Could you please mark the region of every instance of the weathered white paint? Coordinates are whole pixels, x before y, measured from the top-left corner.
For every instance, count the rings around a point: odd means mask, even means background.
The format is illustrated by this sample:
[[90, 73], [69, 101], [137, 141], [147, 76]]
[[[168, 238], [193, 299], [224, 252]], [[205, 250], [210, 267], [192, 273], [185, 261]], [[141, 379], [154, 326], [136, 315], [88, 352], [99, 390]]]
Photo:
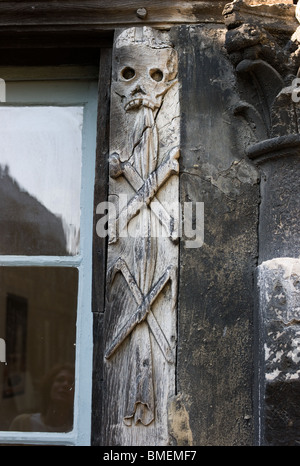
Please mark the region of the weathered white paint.
[[260, 267], [261, 269], [266, 268], [270, 269], [271, 270], [275, 270], [279, 269], [283, 271], [284, 272], [283, 277], [284, 278], [289, 278], [292, 274], [300, 275], [300, 258], [280, 257], [281, 258], [276, 258], [263, 262]]
[[[261, 335], [264, 355], [265, 365], [264, 371], [266, 380], [289, 380], [299, 378], [298, 364], [300, 359], [300, 259], [283, 257], [285, 258], [276, 258], [262, 263], [258, 268], [258, 281], [260, 301], [260, 321]], [[290, 362], [289, 366], [285, 365], [288, 359]]]
[[260, 443], [262, 439], [262, 411], [265, 404], [266, 385], [289, 382], [300, 381], [299, 363], [300, 359], [300, 315], [299, 311], [300, 303], [300, 258], [282, 257], [263, 262], [257, 269], [258, 301], [259, 340], [260, 364], [258, 368], [258, 401], [259, 417], [258, 422]]
[[282, 372], [277, 369], [276, 368], [273, 372], [267, 373], [266, 374], [266, 380], [270, 380], [274, 381], [280, 374]]

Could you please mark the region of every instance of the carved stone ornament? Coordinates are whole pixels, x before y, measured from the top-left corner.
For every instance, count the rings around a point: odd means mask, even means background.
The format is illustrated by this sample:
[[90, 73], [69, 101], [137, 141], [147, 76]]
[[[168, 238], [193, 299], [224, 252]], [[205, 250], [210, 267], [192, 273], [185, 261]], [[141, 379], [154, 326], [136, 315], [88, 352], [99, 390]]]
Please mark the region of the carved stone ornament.
[[[164, 444], [168, 441], [167, 426], [167, 401], [175, 393], [176, 322], [178, 238], [179, 106], [177, 72], [177, 54], [169, 40], [168, 33], [158, 31], [148, 27], [124, 29], [117, 37], [114, 45], [111, 96], [111, 112], [109, 200], [114, 206], [109, 213], [109, 234], [107, 276], [107, 305], [105, 315], [105, 326], [107, 337], [105, 344], [105, 373], [108, 403], [106, 408], [115, 430], [115, 441], [125, 444]], [[145, 434], [136, 435], [136, 429], [145, 429]]]
[[261, 414], [259, 419], [260, 427], [260, 443], [271, 446], [299, 446], [300, 441], [299, 426], [299, 404], [300, 382], [299, 357], [300, 351], [300, 260], [296, 258], [288, 258], [284, 257], [266, 261], [259, 266], [257, 272], [260, 332], [259, 356], [261, 363], [260, 369], [263, 376], [260, 386]]
[[224, 17], [228, 29], [225, 44], [229, 56], [236, 69], [238, 82], [243, 98], [235, 108], [235, 117], [243, 116], [253, 131], [255, 142], [248, 146], [245, 151], [249, 158], [258, 166], [261, 176], [258, 239], [259, 252], [257, 274], [257, 301], [258, 357], [257, 377], [258, 391], [257, 405], [258, 419], [257, 433], [259, 445], [300, 445], [299, 427], [300, 423], [299, 398], [300, 389], [299, 352], [300, 321], [299, 258], [300, 234], [299, 220], [300, 204], [299, 196], [300, 166], [300, 100], [299, 96], [300, 42], [299, 16], [300, 4], [269, 5], [274, 10], [287, 12], [274, 29], [271, 24], [245, 14], [248, 8], [244, 0], [235, 0], [224, 9]]
[[[268, 5], [258, 4], [249, 6], [245, 0], [235, 0], [225, 6], [223, 13], [225, 23], [228, 29], [226, 34], [225, 47], [229, 57], [236, 69], [239, 85], [243, 92], [243, 98], [235, 108], [235, 116], [244, 116], [254, 130], [254, 135], [258, 142], [280, 136], [298, 133], [299, 117], [298, 92], [300, 59], [300, 34], [297, 20], [299, 7], [292, 4], [276, 4]], [[273, 23], [269, 23], [268, 18], [276, 21], [276, 28]], [[249, 14], [249, 8], [255, 13], [257, 14]], [[264, 16], [268, 11], [269, 15]]]

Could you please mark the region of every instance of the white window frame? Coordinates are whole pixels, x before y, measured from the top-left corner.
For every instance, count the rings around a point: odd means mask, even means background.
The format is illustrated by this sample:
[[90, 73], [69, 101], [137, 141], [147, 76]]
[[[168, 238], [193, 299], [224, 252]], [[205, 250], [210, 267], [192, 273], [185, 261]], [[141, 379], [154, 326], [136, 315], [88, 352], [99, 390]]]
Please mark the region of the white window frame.
[[[82, 138], [81, 207], [80, 236], [80, 255], [72, 256], [10, 256], [0, 255], [0, 266], [22, 266], [77, 267], [79, 274], [77, 315], [76, 332], [75, 387], [73, 431], [66, 433], [31, 432], [16, 432], [0, 431], [0, 444], [60, 445], [88, 446], [91, 442], [92, 378], [93, 343], [92, 284], [92, 249], [93, 227], [93, 204], [96, 148], [98, 71], [96, 67], [32, 67], [28, 68], [18, 67], [0, 68], [0, 77], [6, 81], [6, 102], [0, 105], [56, 105], [61, 106], [80, 105], [84, 106], [84, 118]], [[48, 86], [52, 87], [53, 92], [41, 95], [37, 88], [41, 89]], [[14, 94], [10, 96], [10, 82], [15, 88]], [[25, 94], [21, 92], [22, 87], [27, 89]], [[56, 85], [57, 92], [53, 91]]]

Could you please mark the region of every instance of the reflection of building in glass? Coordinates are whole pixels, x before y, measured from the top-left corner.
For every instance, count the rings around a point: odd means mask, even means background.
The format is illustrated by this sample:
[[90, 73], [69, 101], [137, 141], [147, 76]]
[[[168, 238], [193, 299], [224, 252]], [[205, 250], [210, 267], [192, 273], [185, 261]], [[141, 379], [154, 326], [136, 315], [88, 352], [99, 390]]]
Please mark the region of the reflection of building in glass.
[[36, 199], [28, 193], [22, 190], [16, 181], [11, 178], [8, 167], [4, 168], [0, 166], [0, 254], [35, 255], [67, 255], [66, 239], [62, 220], [56, 216], [47, 209]]
[[[53, 267], [0, 267], [0, 323], [1, 337], [6, 341], [6, 364], [0, 363], [0, 430], [8, 430], [11, 422], [19, 414], [35, 412], [39, 410], [40, 383], [45, 374], [56, 364], [75, 364], [76, 323], [78, 272], [76, 268]], [[0, 168], [0, 254], [33, 255], [67, 255], [66, 240], [62, 220], [49, 211], [35, 198], [21, 188], [10, 175], [8, 168]]]

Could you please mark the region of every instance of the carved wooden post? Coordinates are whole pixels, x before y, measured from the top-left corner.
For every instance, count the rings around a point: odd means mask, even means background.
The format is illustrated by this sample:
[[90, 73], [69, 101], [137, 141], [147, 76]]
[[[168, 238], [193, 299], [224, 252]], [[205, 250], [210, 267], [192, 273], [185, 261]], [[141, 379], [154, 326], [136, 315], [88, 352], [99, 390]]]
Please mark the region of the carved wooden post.
[[112, 204], [109, 214], [109, 240], [107, 266], [107, 295], [104, 321], [105, 337], [104, 388], [103, 445], [168, 445], [168, 431], [167, 420], [168, 400], [175, 392], [177, 270], [178, 258], [178, 203], [179, 109], [177, 71], [177, 55], [169, 40], [167, 32], [160, 32], [148, 27], [124, 29], [117, 35], [114, 46], [111, 97], [111, 115], [109, 200]]

